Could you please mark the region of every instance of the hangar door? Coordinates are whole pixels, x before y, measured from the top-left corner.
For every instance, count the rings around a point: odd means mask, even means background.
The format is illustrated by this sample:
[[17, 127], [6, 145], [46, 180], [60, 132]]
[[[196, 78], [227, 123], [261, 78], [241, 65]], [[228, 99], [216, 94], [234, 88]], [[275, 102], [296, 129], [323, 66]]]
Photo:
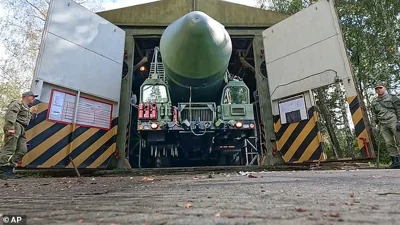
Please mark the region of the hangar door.
[[22, 161], [22, 166], [30, 168], [72, 168], [73, 163], [80, 168], [102, 168], [106, 167], [116, 150], [116, 140], [118, 113], [121, 85], [125, 34], [123, 30], [71, 0], [53, 0], [50, 5], [43, 35], [31, 89], [40, 96], [35, 104], [38, 109], [38, 114], [30, 124], [27, 130], [28, 151]]
[[[348, 125], [354, 127], [350, 130], [354, 135], [354, 143], [357, 147], [357, 151], [365, 158], [373, 157], [372, 146], [367, 132], [354, 81], [334, 4], [333, 0], [321, 0], [316, 3], [262, 32], [265, 51], [265, 59], [273, 114], [277, 148], [285, 162], [312, 162], [320, 159], [324, 160], [321, 130], [318, 125], [321, 107], [317, 107], [315, 99], [315, 90], [333, 85], [341, 85], [345, 93], [343, 97], [343, 104], [347, 104], [349, 117], [352, 122]], [[322, 104], [324, 108], [329, 106]]]

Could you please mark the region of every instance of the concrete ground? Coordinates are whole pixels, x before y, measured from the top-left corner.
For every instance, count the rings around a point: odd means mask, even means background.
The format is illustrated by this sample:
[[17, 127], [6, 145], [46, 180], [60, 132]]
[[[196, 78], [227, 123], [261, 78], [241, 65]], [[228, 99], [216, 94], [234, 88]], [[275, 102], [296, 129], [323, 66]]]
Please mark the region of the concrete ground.
[[28, 214], [28, 224], [109, 224], [167, 225], [171, 224], [206, 225], [246, 224], [297, 225], [393, 224], [400, 224], [400, 170], [394, 170], [340, 170], [336, 171], [267, 172], [247, 173], [246, 172], [196, 175], [172, 175], [145, 177], [116, 176], [108, 177], [84, 177], [79, 180], [75, 178], [27, 178], [16, 180], [0, 181], [0, 214]]

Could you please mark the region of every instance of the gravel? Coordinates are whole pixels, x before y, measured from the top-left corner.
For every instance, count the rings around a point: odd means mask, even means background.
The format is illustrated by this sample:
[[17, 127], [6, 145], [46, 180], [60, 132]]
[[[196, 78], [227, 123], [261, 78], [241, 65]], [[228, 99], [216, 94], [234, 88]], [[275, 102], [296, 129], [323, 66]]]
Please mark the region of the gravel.
[[0, 201], [0, 214], [10, 214], [27, 215], [29, 224], [109, 224], [168, 225], [172, 224], [205, 225], [254, 225], [259, 224], [284, 225], [336, 225], [377, 224], [381, 225], [392, 224], [400, 225], [400, 170], [334, 170], [336, 171], [249, 172], [193, 175], [169, 175], [145, 177], [113, 176], [70, 178], [26, 178], [15, 180], [0, 181], [0, 190], [2, 194]]

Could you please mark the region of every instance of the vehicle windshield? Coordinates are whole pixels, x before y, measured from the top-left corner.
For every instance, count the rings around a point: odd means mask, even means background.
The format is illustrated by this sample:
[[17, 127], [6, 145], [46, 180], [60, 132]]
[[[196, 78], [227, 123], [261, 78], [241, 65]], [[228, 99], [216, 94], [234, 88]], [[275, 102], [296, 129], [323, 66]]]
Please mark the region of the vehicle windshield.
[[168, 97], [166, 87], [163, 85], [146, 85], [143, 87], [142, 96], [142, 102], [145, 103], [164, 103], [168, 101]]
[[234, 86], [230, 87], [227, 87], [224, 92], [224, 98], [223, 103], [226, 104], [248, 104], [248, 91], [245, 87], [239, 86]]

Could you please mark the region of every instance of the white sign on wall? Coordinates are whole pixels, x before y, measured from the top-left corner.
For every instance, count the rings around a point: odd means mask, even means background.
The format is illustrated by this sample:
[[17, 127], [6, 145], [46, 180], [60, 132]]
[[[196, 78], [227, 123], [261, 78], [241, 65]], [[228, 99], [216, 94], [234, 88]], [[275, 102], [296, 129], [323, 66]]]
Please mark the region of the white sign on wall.
[[59, 91], [53, 91], [52, 96], [50, 102], [49, 112], [48, 115], [48, 119], [54, 121], [64, 123], [72, 123], [73, 121], [73, 117], [75, 109], [75, 106], [76, 96], [71, 94]]
[[279, 110], [281, 122], [281, 124], [292, 123], [299, 122], [299, 121], [308, 119], [307, 112], [306, 104], [304, 98], [304, 96], [297, 96], [288, 100], [281, 100], [279, 103]]
[[[96, 100], [91, 99], [84, 97], [80, 97], [79, 102], [76, 118], [76, 124], [80, 126], [103, 129], [110, 129], [111, 125], [113, 108], [112, 104], [107, 103]], [[76, 104], [76, 95], [63, 92], [57, 90], [53, 90], [51, 96], [48, 116], [48, 120], [49, 120], [61, 123], [65, 123], [69, 124], [73, 123]]]
[[111, 127], [112, 111], [112, 105], [110, 104], [85, 98], [80, 98], [79, 103], [77, 117], [77, 124], [83, 125], [100, 128], [108, 129]]

